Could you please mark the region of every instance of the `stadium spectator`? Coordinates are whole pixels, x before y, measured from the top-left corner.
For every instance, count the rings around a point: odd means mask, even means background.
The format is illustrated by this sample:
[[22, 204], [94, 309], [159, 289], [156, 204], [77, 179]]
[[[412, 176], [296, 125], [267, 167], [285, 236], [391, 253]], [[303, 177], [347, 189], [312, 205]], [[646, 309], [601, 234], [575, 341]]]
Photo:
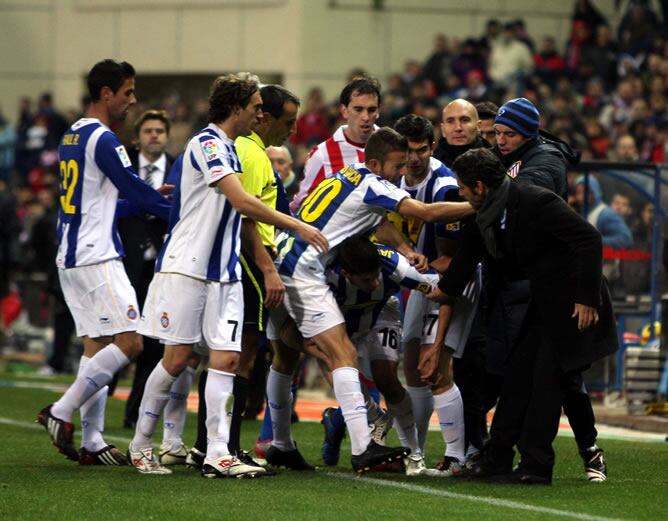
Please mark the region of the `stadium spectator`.
[[296, 211], [302, 202], [321, 181], [331, 176], [348, 164], [362, 161], [364, 157], [364, 145], [372, 134], [377, 128], [375, 124], [379, 117], [379, 109], [381, 101], [380, 86], [375, 79], [362, 77], [354, 79], [345, 86], [340, 95], [339, 102], [339, 111], [346, 124], [338, 128], [332, 137], [316, 146], [309, 155], [304, 171], [304, 176], [300, 184], [299, 191], [291, 203], [290, 208], [292, 212]]
[[524, 91], [526, 77], [533, 71], [533, 61], [531, 53], [527, 45], [516, 38], [514, 32], [514, 24], [510, 22], [504, 26], [503, 34], [492, 43], [489, 61], [489, 75], [498, 87], [505, 89], [510, 96], [517, 96]]
[[493, 126], [499, 107], [494, 103], [490, 101], [485, 101], [475, 105], [479, 120], [479, 135], [493, 147], [496, 143], [496, 134]]
[[465, 99], [456, 99], [445, 106], [442, 112], [441, 137], [434, 151], [433, 156], [445, 165], [449, 167], [460, 154], [469, 149], [480, 147], [487, 147], [487, 143], [479, 136], [479, 125], [478, 114], [474, 105]]

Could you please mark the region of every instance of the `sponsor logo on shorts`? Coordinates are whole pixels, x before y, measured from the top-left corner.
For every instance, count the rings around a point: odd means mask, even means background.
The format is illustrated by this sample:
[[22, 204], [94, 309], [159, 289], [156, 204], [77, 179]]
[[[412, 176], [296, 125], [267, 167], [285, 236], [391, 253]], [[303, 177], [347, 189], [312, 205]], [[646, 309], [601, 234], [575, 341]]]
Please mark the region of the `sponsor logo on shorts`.
[[426, 294], [431, 292], [432, 288], [430, 284], [426, 283], [422, 282], [424, 283], [419, 283], [416, 289], [420, 292]]
[[162, 317], [161, 315], [160, 322], [161, 326], [165, 329], [169, 326], [170, 322], [168, 315], [166, 312], [163, 312]]
[[99, 318], [99, 322], [104, 325], [108, 325], [111, 322], [109, 318], [105, 316], [100, 316]]
[[318, 312], [320, 313], [316, 313], [311, 316], [311, 320], [316, 321], [320, 320], [324, 318], [325, 314], [324, 312]]
[[446, 230], [449, 231], [459, 231], [460, 229], [460, 221], [456, 221], [458, 222], [448, 223], [446, 225]]
[[133, 321], [137, 319], [138, 315], [138, 313], [136, 309], [131, 305], [128, 306], [127, 315], [128, 319]]

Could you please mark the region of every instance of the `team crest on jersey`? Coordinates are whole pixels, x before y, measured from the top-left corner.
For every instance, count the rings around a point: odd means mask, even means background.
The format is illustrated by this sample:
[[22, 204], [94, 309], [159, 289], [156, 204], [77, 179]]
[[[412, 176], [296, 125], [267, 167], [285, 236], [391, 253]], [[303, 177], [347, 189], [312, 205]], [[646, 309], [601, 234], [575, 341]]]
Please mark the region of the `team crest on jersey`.
[[211, 139], [203, 142], [201, 144], [202, 149], [206, 159], [208, 161], [215, 159], [220, 155], [219, 151], [218, 146], [215, 140]]
[[419, 283], [416, 289], [420, 292], [426, 294], [430, 293], [432, 290], [432, 288], [430, 284], [424, 282], [420, 283]]
[[162, 316], [160, 318], [160, 322], [161, 326], [165, 329], [169, 327], [170, 321], [168, 315], [166, 312], [163, 312]]
[[510, 166], [507, 171], [507, 175], [514, 179], [516, 178], [519, 173], [522, 163], [522, 161], [517, 161]]
[[457, 222], [447, 223], [446, 226], [446, 230], [449, 231], [459, 231], [460, 229], [460, 221], [455, 221]]
[[123, 166], [126, 168], [131, 166], [131, 162], [124, 146], [120, 145], [121, 146], [115, 147], [115, 149], [120, 160]]
[[131, 305], [128, 306], [127, 315], [128, 319], [133, 321], [137, 319], [138, 315], [138, 313], [136, 309]]

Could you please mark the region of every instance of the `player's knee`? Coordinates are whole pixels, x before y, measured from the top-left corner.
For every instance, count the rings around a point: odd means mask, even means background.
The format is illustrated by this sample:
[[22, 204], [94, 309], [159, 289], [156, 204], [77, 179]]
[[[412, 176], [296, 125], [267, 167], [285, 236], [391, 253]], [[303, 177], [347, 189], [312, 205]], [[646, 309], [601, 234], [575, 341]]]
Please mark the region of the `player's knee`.
[[128, 332], [117, 335], [114, 339], [114, 343], [130, 360], [135, 358], [143, 351], [143, 337], [135, 332]]
[[453, 387], [454, 383], [452, 375], [447, 373], [445, 374], [439, 374], [435, 384], [431, 386], [432, 393], [435, 395], [445, 392]]
[[228, 356], [219, 357], [216, 361], [214, 365], [210, 366], [214, 369], [224, 372], [234, 374], [238, 374], [239, 362], [239, 353], [227, 353]]

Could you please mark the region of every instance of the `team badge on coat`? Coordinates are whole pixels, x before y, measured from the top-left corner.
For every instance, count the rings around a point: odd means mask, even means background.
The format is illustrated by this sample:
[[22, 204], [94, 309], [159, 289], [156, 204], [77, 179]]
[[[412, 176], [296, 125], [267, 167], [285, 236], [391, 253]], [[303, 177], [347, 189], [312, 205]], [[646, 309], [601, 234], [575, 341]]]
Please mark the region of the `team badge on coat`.
[[133, 321], [137, 319], [138, 315], [137, 310], [132, 306], [134, 305], [130, 305], [128, 306], [127, 315], [128, 319]]
[[516, 178], [519, 173], [522, 163], [522, 161], [518, 161], [514, 163], [507, 169], [507, 175], [514, 179]]

